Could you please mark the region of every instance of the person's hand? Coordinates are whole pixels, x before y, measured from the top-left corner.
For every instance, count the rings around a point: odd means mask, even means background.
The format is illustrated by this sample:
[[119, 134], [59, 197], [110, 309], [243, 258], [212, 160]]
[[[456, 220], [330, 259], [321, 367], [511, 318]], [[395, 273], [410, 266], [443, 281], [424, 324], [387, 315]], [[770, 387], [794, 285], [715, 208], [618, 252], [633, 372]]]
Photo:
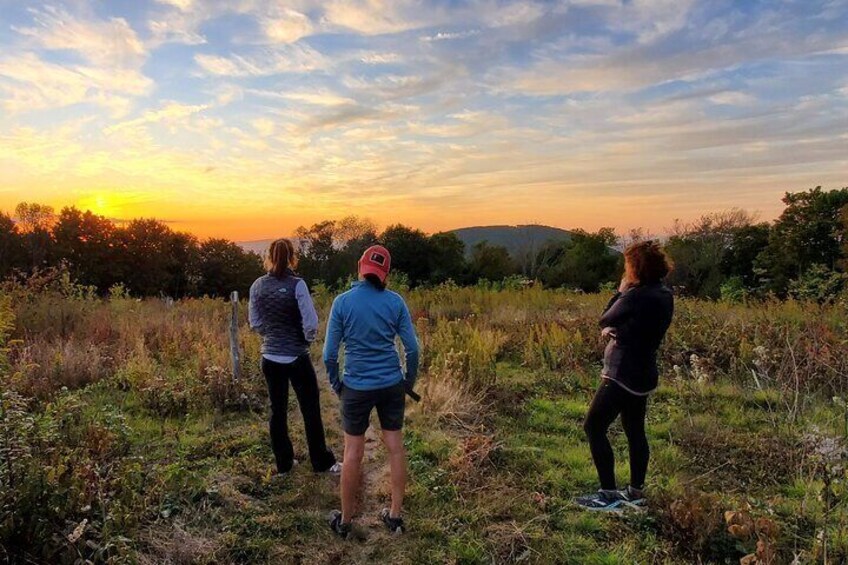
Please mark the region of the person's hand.
[[630, 284], [627, 280], [626, 278], [622, 278], [618, 288], [618, 292], [622, 293], [629, 289], [630, 288]]
[[616, 333], [615, 328], [611, 327], [604, 327], [602, 330], [601, 334], [602, 338], [610, 338], [615, 339], [616, 335]]

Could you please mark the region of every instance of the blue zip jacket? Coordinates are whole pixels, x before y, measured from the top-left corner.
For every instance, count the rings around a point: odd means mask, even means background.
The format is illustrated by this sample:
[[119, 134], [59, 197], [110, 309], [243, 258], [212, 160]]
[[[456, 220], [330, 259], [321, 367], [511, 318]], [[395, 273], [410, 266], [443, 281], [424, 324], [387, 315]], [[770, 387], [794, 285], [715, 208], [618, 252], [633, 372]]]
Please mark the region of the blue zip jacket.
[[375, 390], [395, 385], [404, 379], [398, 352], [395, 345], [395, 337], [400, 336], [404, 348], [407, 374], [406, 379], [411, 388], [417, 377], [419, 353], [419, 347], [409, 311], [402, 297], [391, 290], [379, 290], [366, 281], [352, 283], [351, 288], [334, 300], [328, 322], [323, 357], [331, 385], [336, 392], [340, 391], [338, 352], [344, 342], [344, 386], [357, 390]]

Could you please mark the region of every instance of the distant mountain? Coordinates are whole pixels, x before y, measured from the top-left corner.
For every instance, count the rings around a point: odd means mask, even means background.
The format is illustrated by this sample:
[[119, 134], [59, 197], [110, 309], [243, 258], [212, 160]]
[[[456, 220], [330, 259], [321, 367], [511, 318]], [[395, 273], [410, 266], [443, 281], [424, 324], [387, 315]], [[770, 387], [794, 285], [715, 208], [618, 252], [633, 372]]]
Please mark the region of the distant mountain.
[[466, 249], [466, 254], [470, 254], [474, 246], [481, 242], [486, 242], [490, 245], [506, 247], [512, 257], [517, 258], [525, 255], [529, 252], [535, 252], [543, 245], [549, 241], [568, 241], [571, 237], [571, 233], [563, 229], [541, 225], [524, 225], [514, 226], [502, 225], [500, 226], [484, 226], [461, 228], [452, 231], [464, 242]]
[[264, 255], [268, 250], [268, 248], [273, 239], [265, 239], [261, 240], [245, 241], [235, 242], [246, 251], [252, 251], [260, 255]]
[[[480, 226], [463, 228], [452, 230], [465, 245], [465, 253], [469, 256], [475, 244], [485, 241], [492, 246], [504, 246], [514, 258], [518, 258], [530, 252], [534, 252], [547, 242], [553, 240], [561, 241], [570, 239], [572, 233], [563, 229], [541, 225], [523, 225], [515, 226], [502, 225], [498, 226]], [[266, 253], [272, 239], [264, 239], [240, 242], [236, 243], [246, 250], [255, 252], [261, 255]]]
[[[235, 243], [247, 251], [252, 251], [262, 256], [266, 254], [271, 243], [275, 239], [261, 239], [263, 240], [241, 241]], [[300, 241], [296, 238], [290, 238], [293, 244], [297, 247]]]

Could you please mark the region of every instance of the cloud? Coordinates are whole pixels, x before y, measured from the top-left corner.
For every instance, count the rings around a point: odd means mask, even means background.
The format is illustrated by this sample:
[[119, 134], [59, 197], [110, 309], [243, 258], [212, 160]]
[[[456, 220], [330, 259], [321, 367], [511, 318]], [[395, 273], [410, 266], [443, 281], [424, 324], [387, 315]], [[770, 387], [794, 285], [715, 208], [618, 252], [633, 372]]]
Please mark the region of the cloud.
[[272, 135], [275, 129], [275, 122], [267, 118], [258, 118], [251, 121], [251, 124], [256, 131], [261, 135], [266, 137]]
[[526, 24], [536, 21], [545, 13], [545, 9], [541, 4], [534, 2], [515, 2], [500, 5], [491, 10], [487, 10], [483, 16], [483, 20], [489, 27], [502, 27]]
[[355, 77], [348, 77], [343, 81], [346, 87], [361, 97], [368, 97], [385, 100], [396, 100], [415, 97], [436, 91], [460, 75], [463, 71], [458, 68], [438, 69], [427, 75], [409, 74], [383, 74], [373, 78], [369, 78], [361, 76]]
[[722, 105], [741, 106], [749, 105], [754, 103], [758, 100], [756, 97], [748, 93], [737, 91], [727, 91], [719, 92], [708, 97], [708, 100], [716, 104]]
[[[113, 117], [122, 117], [130, 111], [133, 103], [132, 98], [149, 94], [154, 86], [153, 81], [142, 73], [141, 69], [148, 56], [146, 49], [134, 30], [123, 17], [99, 18], [83, 10], [82, 14], [73, 14], [64, 9], [52, 6], [27, 9], [32, 25], [15, 25], [11, 26], [27, 49], [7, 48], [0, 58], [0, 104], [10, 112], [21, 113], [33, 110], [65, 107], [83, 103], [94, 104], [106, 108]], [[56, 52], [74, 52], [80, 61], [62, 64], [46, 60], [47, 55]]]
[[217, 87], [214, 92], [216, 103], [220, 106], [225, 106], [242, 99], [244, 94], [242, 88], [233, 84], [224, 84]]
[[209, 105], [187, 105], [176, 102], [167, 102], [160, 108], [156, 110], [149, 110], [140, 117], [132, 120], [118, 123], [105, 129], [103, 133], [110, 134], [122, 130], [136, 128], [143, 125], [154, 123], [177, 123], [182, 121], [188, 117], [209, 108]]
[[420, 40], [427, 42], [443, 41], [448, 40], [462, 39], [474, 36], [480, 34], [480, 30], [469, 30], [457, 32], [439, 32], [433, 35], [422, 36]]
[[82, 65], [62, 65], [46, 62], [33, 52], [0, 57], [0, 91], [3, 95], [0, 102], [9, 112], [22, 112], [50, 108], [59, 108], [81, 103], [92, 103], [110, 108], [118, 116], [124, 113], [129, 103], [126, 96], [142, 96], [149, 93], [153, 85], [152, 81], [137, 71], [120, 69], [105, 69]]
[[293, 43], [304, 37], [307, 37], [313, 33], [314, 27], [309, 17], [299, 12], [286, 8], [281, 8], [278, 12], [269, 17], [262, 19], [261, 24], [264, 32], [268, 40], [274, 43], [282, 43], [284, 44]]
[[364, 64], [373, 65], [377, 65], [398, 63], [402, 61], [401, 54], [389, 52], [385, 53], [373, 52], [369, 52], [361, 55], [359, 60]]
[[560, 95], [573, 93], [633, 90], [677, 80], [692, 81], [703, 79], [715, 74], [732, 70], [741, 65], [765, 61], [803, 57], [814, 54], [834, 39], [826, 36], [813, 37], [793, 42], [778, 40], [772, 37], [754, 36], [730, 45], [722, 44], [703, 46], [650, 45], [639, 47], [625, 46], [604, 54], [580, 54], [557, 58], [543, 56], [530, 67], [501, 69], [493, 75], [492, 79], [511, 90], [536, 95]]
[[311, 91], [302, 90], [274, 92], [264, 91], [251, 91], [261, 96], [267, 96], [280, 98], [300, 103], [317, 106], [329, 106], [327, 107], [355, 104], [354, 100], [348, 97], [342, 96], [325, 89]]
[[56, 7], [48, 6], [41, 9], [30, 9], [35, 26], [29, 27], [12, 27], [20, 34], [28, 38], [38, 47], [49, 50], [69, 50], [78, 52], [90, 63], [97, 66], [116, 68], [139, 68], [147, 56], [144, 46], [126, 20], [122, 18], [96, 19], [82, 19]]
[[276, 48], [266, 48], [249, 55], [231, 55], [226, 57], [206, 54], [196, 54], [194, 60], [203, 72], [210, 75], [238, 77], [259, 76], [267, 76], [285, 73], [302, 73], [322, 69], [328, 66], [327, 59], [317, 51], [305, 45], [286, 45]]
[[731, 205], [779, 208], [781, 191], [844, 179], [848, 96], [844, 25], [848, 14], [838, 2], [764, 3], [741, 11], [732, 3], [656, 0], [470, 0], [462, 2], [391, 0], [167, 0], [130, 10], [122, 3], [98, 3], [96, 13], [85, 6], [92, 0], [74, 0], [63, 8], [39, 8], [12, 22], [17, 32], [0, 37], [0, 107], [8, 119], [0, 123], [0, 163], [8, 190], [50, 194], [59, 170], [63, 188], [129, 186], [157, 194], [157, 204], [204, 215], [204, 230], [258, 229], [264, 209], [274, 209], [261, 230], [280, 230], [279, 209], [297, 210], [285, 221], [303, 223], [367, 209], [374, 202], [390, 202], [399, 221], [418, 223], [427, 230], [462, 225], [473, 208], [476, 221], [520, 222], [529, 219], [586, 226], [637, 221], [658, 229], [668, 219]]
[[172, 6], [177, 8], [182, 11], [187, 11], [195, 5], [194, 0], [156, 0], [161, 4]]
[[383, 120], [397, 115], [393, 113], [355, 104], [349, 104], [315, 116], [306, 121], [301, 128], [304, 133], [316, 130], [343, 127], [354, 123], [369, 122], [377, 120]]
[[175, 43], [189, 45], [199, 45], [207, 43], [206, 38], [194, 30], [195, 25], [180, 18], [173, 19], [151, 20], [147, 23], [151, 34], [150, 44], [155, 47], [169, 43]]
[[372, 35], [393, 34], [431, 25], [435, 22], [441, 21], [439, 9], [433, 7], [423, 10], [415, 10], [415, 3], [409, 0], [330, 0], [323, 4], [324, 9], [323, 24], [331, 28], [342, 28], [366, 35]]

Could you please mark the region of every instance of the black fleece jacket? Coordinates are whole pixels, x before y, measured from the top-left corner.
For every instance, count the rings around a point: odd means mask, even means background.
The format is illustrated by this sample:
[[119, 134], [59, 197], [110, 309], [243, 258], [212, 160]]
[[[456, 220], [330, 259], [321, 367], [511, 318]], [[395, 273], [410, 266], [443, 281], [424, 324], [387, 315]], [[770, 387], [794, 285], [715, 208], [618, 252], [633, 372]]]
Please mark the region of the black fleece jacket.
[[657, 351], [670, 325], [673, 315], [674, 303], [672, 291], [661, 283], [634, 286], [622, 293], [616, 293], [609, 302], [600, 320], [600, 327], [613, 329], [613, 337], [606, 346], [604, 357], [603, 377], [614, 381], [629, 392], [639, 395], [645, 395], [656, 389], [658, 382]]

